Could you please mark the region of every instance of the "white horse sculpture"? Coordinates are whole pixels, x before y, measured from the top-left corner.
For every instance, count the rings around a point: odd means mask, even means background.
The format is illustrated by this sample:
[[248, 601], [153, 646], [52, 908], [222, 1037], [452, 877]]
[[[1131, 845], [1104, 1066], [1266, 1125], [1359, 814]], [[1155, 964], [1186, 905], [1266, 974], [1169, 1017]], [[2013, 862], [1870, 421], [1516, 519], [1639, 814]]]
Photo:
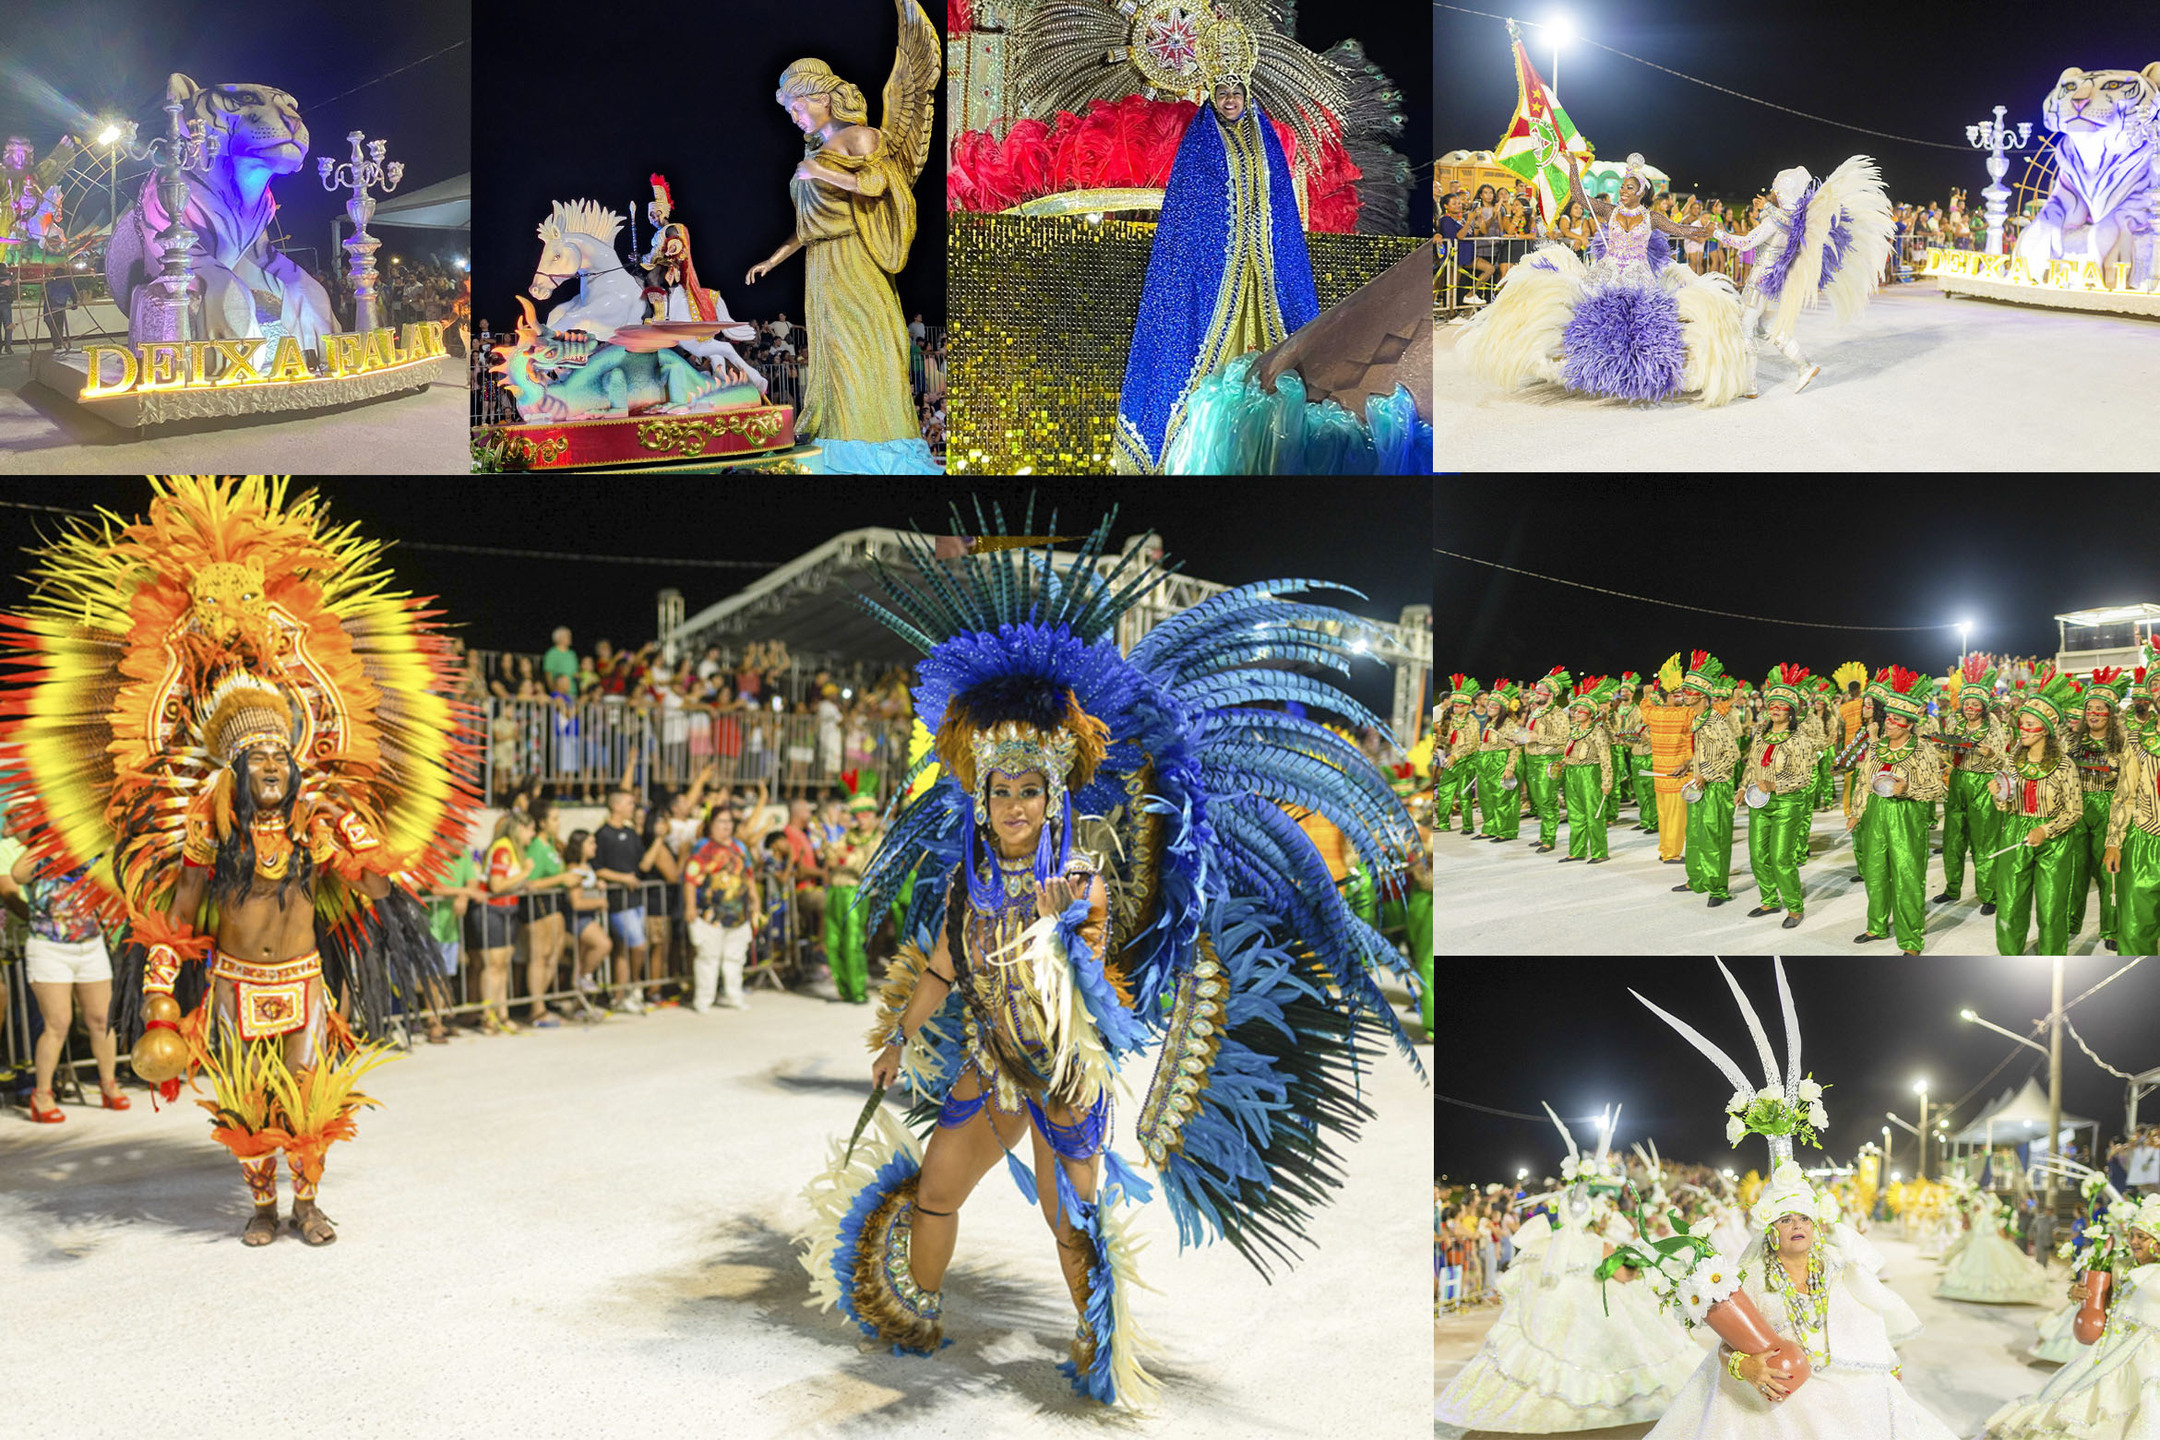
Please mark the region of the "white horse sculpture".
[[[544, 247], [529, 290], [534, 299], [546, 300], [573, 278], [579, 286], [574, 297], [550, 309], [545, 327], [558, 334], [574, 330], [605, 343], [620, 329], [644, 324], [643, 281], [623, 263], [615, 247], [624, 218], [596, 201], [556, 201], [549, 216], [537, 228]], [[769, 393], [769, 381], [724, 340], [677, 340], [677, 347], [711, 361], [716, 375], [725, 376], [723, 364], [738, 368], [763, 393]], [[731, 328], [737, 325], [715, 291], [719, 322]]]

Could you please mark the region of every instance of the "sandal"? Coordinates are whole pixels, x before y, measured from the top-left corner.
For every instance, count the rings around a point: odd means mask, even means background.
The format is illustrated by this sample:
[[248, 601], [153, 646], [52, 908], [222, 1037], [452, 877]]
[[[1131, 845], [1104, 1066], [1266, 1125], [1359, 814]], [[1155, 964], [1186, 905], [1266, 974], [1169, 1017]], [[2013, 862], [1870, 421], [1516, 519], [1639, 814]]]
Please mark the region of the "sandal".
[[56, 1100], [51, 1109], [43, 1111], [39, 1109], [36, 1096], [43, 1093], [49, 1098], [53, 1098], [51, 1090], [39, 1091], [33, 1090], [29, 1103], [30, 1120], [35, 1123], [62, 1123], [66, 1118], [57, 1105]]
[[496, 1035], [507, 1033], [493, 1013], [484, 1011], [481, 1018], [479, 1029], [483, 1035]]
[[101, 1087], [101, 1098], [104, 1109], [117, 1111], [124, 1111], [131, 1108], [131, 1102], [121, 1091], [115, 1082], [110, 1088]]

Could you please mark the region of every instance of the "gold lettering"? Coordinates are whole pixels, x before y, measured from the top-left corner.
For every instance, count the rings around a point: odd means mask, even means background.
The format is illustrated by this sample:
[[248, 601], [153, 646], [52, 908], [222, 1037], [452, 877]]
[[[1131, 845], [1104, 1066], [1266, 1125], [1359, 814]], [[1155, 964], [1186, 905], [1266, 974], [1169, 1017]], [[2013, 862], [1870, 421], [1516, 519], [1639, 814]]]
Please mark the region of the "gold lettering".
[[334, 334], [324, 338], [325, 358], [332, 374], [342, 376], [355, 376], [362, 370], [363, 337], [352, 334]]
[[142, 379], [139, 389], [146, 391], [181, 388], [185, 381], [175, 373], [181, 361], [181, 347], [178, 343], [159, 342], [142, 346]]
[[262, 378], [272, 382], [306, 381], [310, 376], [304, 353], [296, 336], [287, 335], [279, 338], [275, 352], [270, 373]]
[[2051, 287], [2064, 290], [2076, 289], [2077, 267], [2074, 261], [2058, 256], [2050, 265], [2048, 282]]
[[361, 374], [388, 368], [398, 363], [399, 358], [396, 354], [394, 333], [384, 328], [368, 332], [364, 338], [364, 349], [359, 368]]
[[2006, 278], [2015, 283], [2036, 287], [2040, 282], [2032, 273], [2027, 257], [2020, 255], [2013, 258]]
[[1982, 257], [1984, 266], [1984, 278], [1999, 280], [2003, 278], [2005, 267], [2008, 257], [1997, 254], [1987, 254]]
[[189, 358], [188, 369], [183, 382], [189, 388], [209, 387], [212, 383], [209, 356], [217, 348], [218, 342], [202, 341], [188, 342]]
[[215, 383], [221, 386], [258, 382], [264, 378], [254, 367], [252, 361], [254, 353], [263, 342], [259, 340], [228, 340], [213, 342], [223, 359], [223, 367]]
[[2128, 262], [2116, 262], [2113, 267], [2115, 273], [2113, 284], [2109, 288], [2119, 291], [2125, 290], [2127, 286]]
[[2105, 288], [2099, 261], [2087, 260], [2079, 268], [2077, 279], [2077, 288], [2084, 290], [2097, 290]]
[[[126, 346], [91, 345], [85, 348], [88, 364], [88, 382], [78, 397], [85, 400], [110, 396], [125, 392], [135, 387], [138, 371], [135, 354]], [[108, 356], [116, 358], [120, 364], [120, 379], [108, 386], [102, 381], [104, 359]]]

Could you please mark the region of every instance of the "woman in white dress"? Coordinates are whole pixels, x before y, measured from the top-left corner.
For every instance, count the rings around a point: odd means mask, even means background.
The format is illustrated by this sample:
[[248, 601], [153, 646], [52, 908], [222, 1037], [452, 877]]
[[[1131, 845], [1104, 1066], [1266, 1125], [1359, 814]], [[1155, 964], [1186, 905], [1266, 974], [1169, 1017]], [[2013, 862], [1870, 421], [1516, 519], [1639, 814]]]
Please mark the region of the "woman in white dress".
[[1801, 1072], [1799, 1027], [1781, 962], [1775, 964], [1789, 1051], [1782, 1078], [1762, 1024], [1721, 960], [1718, 967], [1744, 1013], [1768, 1082], [1758, 1091], [1730, 1058], [1702, 1035], [1645, 999], [1643, 1003], [1715, 1063], [1736, 1089], [1726, 1107], [1731, 1144], [1752, 1131], [1768, 1138], [1773, 1165], [1769, 1182], [1749, 1214], [1760, 1231], [1736, 1264], [1730, 1255], [1712, 1254], [1687, 1267], [1671, 1266], [1675, 1301], [1690, 1319], [1706, 1322], [1724, 1341], [1700, 1366], [1650, 1435], [1650, 1440], [1956, 1440], [1952, 1431], [1904, 1390], [1895, 1344], [1921, 1329], [1912, 1310], [1879, 1279], [1884, 1262], [1867, 1240], [1839, 1218], [1837, 1197], [1814, 1188], [1791, 1156], [1795, 1138], [1810, 1144], [1829, 1121], [1821, 1102], [1824, 1087]]
[[2027, 1256], [2003, 1234], [2004, 1214], [2000, 1200], [1984, 1192], [1975, 1196], [1966, 1242], [1953, 1258], [1934, 1292], [1941, 1298], [1992, 1304], [2046, 1304], [2053, 1292], [2045, 1267]]
[[2007, 1404], [1991, 1416], [1984, 1440], [2152, 1440], [2160, 1435], [2160, 1262], [2160, 1196], [2147, 1196], [2133, 1212], [2125, 1203], [2118, 1221], [2128, 1253], [2114, 1274], [2105, 1327], [2095, 1343], [2084, 1347], [2032, 1398]]
[[1550, 1237], [1501, 1276], [1502, 1311], [1478, 1352], [1440, 1395], [1434, 1411], [1439, 1422], [1472, 1430], [1542, 1435], [1654, 1421], [1697, 1365], [1702, 1352], [1677, 1320], [1662, 1310], [1645, 1287], [1621, 1284], [1600, 1287], [1593, 1274], [1612, 1247], [1603, 1232], [1615, 1219], [1606, 1190], [1617, 1188], [1620, 1173], [1604, 1145], [1586, 1162], [1565, 1126], [1555, 1117], [1570, 1151], [1562, 1176], [1572, 1182], [1552, 1216]]

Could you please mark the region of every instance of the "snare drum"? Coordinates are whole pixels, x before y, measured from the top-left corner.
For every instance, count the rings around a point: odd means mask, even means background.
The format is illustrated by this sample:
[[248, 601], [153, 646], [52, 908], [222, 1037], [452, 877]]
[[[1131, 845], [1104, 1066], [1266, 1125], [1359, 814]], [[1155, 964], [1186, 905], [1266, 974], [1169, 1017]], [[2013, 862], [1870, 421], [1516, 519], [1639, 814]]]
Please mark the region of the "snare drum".
[[1699, 802], [1702, 798], [1704, 792], [1703, 787], [1699, 781], [1690, 781], [1682, 788], [1681, 795], [1685, 802], [1691, 804]]
[[1744, 794], [1744, 799], [1747, 806], [1752, 809], [1760, 809], [1767, 805], [1771, 795], [1755, 784], [1751, 784], [1746, 787]]
[[1896, 777], [1888, 770], [1878, 771], [1872, 783], [1873, 792], [1878, 795], [1889, 796], [1893, 794]]
[[2013, 798], [2015, 783], [2013, 776], [2010, 772], [1998, 772], [1994, 777], [1993, 783], [1996, 796], [2006, 804]]

